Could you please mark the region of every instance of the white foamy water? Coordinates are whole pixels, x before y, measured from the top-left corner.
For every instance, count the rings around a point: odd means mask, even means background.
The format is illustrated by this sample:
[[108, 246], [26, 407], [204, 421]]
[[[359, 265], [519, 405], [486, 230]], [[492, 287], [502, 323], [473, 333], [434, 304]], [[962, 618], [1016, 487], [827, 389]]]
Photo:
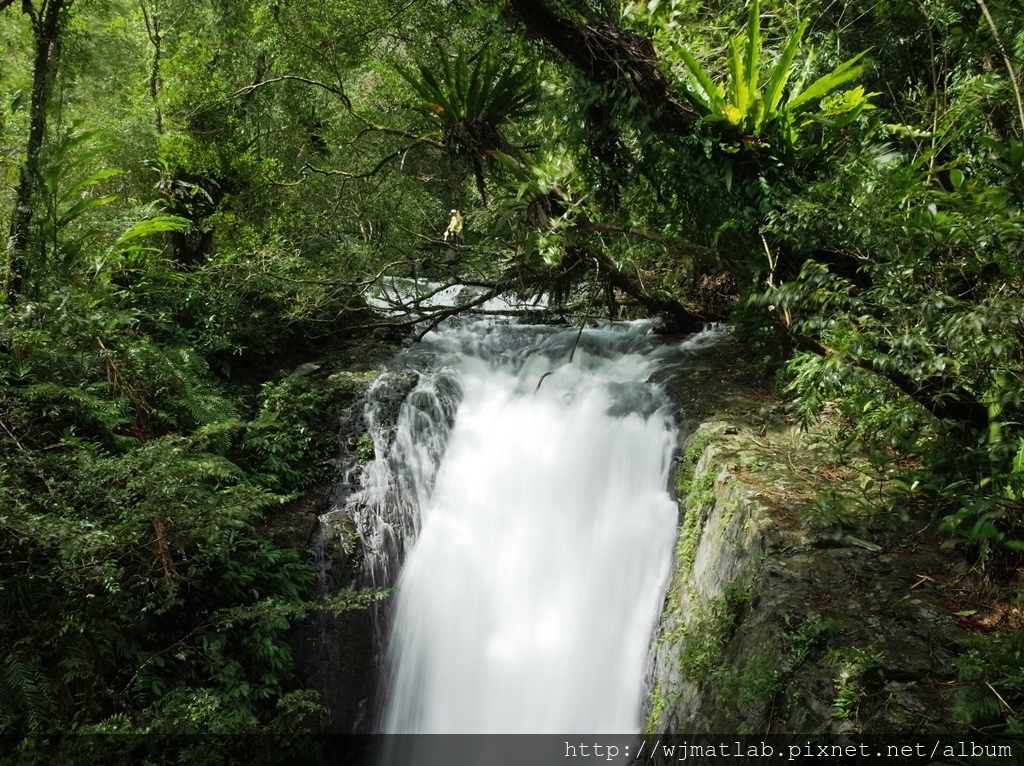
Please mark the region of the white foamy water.
[[645, 324], [620, 325], [585, 331], [576, 346], [576, 332], [478, 323], [431, 334], [403, 362], [419, 381], [402, 406], [391, 440], [377, 434], [378, 460], [370, 472], [362, 524], [369, 547], [380, 549], [367, 565], [382, 579], [404, 545], [405, 553], [389, 623], [386, 702], [379, 728], [390, 733], [630, 733], [639, 731], [646, 657], [665, 591], [678, 513], [666, 489], [677, 435], [665, 394], [648, 379], [674, 348], [656, 347]]

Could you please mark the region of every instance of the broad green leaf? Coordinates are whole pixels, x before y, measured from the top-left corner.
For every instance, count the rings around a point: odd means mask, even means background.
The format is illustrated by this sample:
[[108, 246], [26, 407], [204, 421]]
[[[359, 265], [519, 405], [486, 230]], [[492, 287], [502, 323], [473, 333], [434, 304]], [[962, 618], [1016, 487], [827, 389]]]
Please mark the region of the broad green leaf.
[[747, 40], [747, 52], [745, 64], [748, 77], [747, 82], [747, 89], [748, 95], [751, 100], [755, 99], [758, 89], [760, 75], [759, 68], [759, 60], [761, 39], [760, 32], [760, 7], [759, 0], [752, 0], [751, 6], [748, 17]]
[[99, 171], [93, 174], [84, 180], [72, 186], [65, 192], [61, 195], [61, 199], [65, 200], [77, 197], [87, 189], [98, 184], [107, 179], [122, 174], [123, 170], [112, 168], [108, 168]]
[[763, 95], [765, 106], [765, 117], [767, 121], [774, 119], [778, 109], [786, 86], [793, 72], [793, 61], [809, 22], [805, 20], [798, 27], [790, 37], [781, 57], [775, 66]]
[[731, 103], [739, 113], [739, 119], [735, 121], [729, 117], [731, 123], [738, 126], [746, 114], [750, 99], [750, 93], [747, 82], [746, 71], [744, 67], [741, 51], [745, 37], [741, 35], [730, 40], [729, 47], [728, 64], [730, 76]]
[[81, 216], [90, 209], [106, 205], [118, 199], [118, 195], [107, 195], [103, 196], [89, 198], [80, 201], [64, 212], [57, 222], [58, 228], [62, 228]]
[[799, 94], [789, 101], [786, 108], [790, 111], [795, 113], [800, 111], [805, 105], [809, 105], [840, 85], [861, 75], [865, 70], [865, 66], [856, 64], [868, 51], [864, 51], [839, 65], [831, 72], [819, 78]]
[[1020, 441], [1020, 448], [1012, 463], [1012, 474], [1024, 474], [1024, 437]]
[[154, 234], [172, 231], [184, 231], [190, 224], [190, 220], [177, 216], [158, 216], [153, 218], [143, 219], [132, 224], [117, 240], [114, 244], [114, 250], [124, 249], [127, 244], [139, 238]]
[[745, 115], [739, 108], [731, 104], [725, 104], [722, 110], [723, 115], [729, 123], [735, 126], [739, 126]]
[[707, 72], [697, 61], [687, 49], [681, 48], [679, 52], [689, 72], [704, 93], [702, 94], [690, 90], [691, 94], [697, 98], [709, 112], [720, 111], [724, 102], [716, 86]]

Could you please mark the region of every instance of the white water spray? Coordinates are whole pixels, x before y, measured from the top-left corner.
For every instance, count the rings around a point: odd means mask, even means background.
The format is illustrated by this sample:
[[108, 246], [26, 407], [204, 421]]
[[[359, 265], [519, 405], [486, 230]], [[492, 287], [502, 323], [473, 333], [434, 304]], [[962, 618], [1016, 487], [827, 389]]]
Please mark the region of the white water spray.
[[[639, 730], [647, 652], [668, 577], [677, 511], [666, 490], [677, 434], [664, 393], [648, 380], [667, 352], [654, 349], [647, 326], [635, 323], [584, 332], [480, 324], [433, 334], [412, 355], [419, 383], [402, 405], [389, 460], [380, 459], [371, 476], [363, 519], [364, 535], [379, 542], [404, 534], [416, 537], [402, 568], [390, 624], [387, 701], [380, 728], [391, 733], [631, 733]], [[370, 564], [380, 578], [401, 546], [393, 545]], [[387, 440], [378, 434], [379, 457]]]

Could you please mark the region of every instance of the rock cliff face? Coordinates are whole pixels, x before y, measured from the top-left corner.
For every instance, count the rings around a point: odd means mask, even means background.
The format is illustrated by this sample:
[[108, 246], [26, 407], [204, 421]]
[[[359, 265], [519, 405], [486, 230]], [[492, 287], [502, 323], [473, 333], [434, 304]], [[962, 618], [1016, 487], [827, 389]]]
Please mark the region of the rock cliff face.
[[[863, 458], [852, 452], [837, 456], [834, 434], [801, 430], [788, 421], [785, 403], [762, 390], [740, 344], [727, 340], [703, 352], [701, 363], [667, 381], [685, 435], [677, 460], [675, 489], [680, 509], [680, 528], [671, 583], [649, 656], [646, 730], [667, 733], [858, 733], [865, 736], [949, 734], [957, 639], [965, 637], [956, 624], [955, 612], [964, 608], [978, 579], [950, 551], [940, 551], [926, 519], [890, 525], [892, 514], [908, 516], [910, 511], [872, 512], [869, 496], [885, 483]], [[319, 615], [296, 636], [308, 683], [322, 691], [331, 713], [330, 734], [369, 730], [372, 725], [376, 651], [370, 611], [356, 610], [334, 617]], [[309, 533], [317, 550], [324, 594], [359, 586], [363, 552], [351, 517], [339, 510], [352, 486], [344, 483], [311, 497], [303, 518], [321, 515], [320, 525]], [[360, 402], [341, 428], [342, 457], [354, 464], [366, 438]], [[842, 512], [820, 501], [854, 488], [865, 498], [859, 509]], [[399, 386], [393, 404], [396, 409], [406, 389]]]
[[728, 340], [711, 351], [706, 363], [671, 384], [689, 433], [678, 460], [677, 483], [680, 511], [680, 534], [663, 616], [651, 648], [646, 729], [651, 732], [762, 734], [784, 732], [879, 735], [949, 733], [950, 682], [956, 677], [951, 662], [960, 632], [951, 613], [950, 595], [966, 572], [927, 534], [927, 520], [902, 527], [922, 531], [893, 533], [885, 514], [873, 513], [865, 501], [856, 525], [838, 524], [819, 499], [856, 486], [871, 493], [870, 467], [854, 453], [837, 458], [830, 438], [788, 424], [784, 405], [754, 386], [738, 345]]
[[378, 650], [373, 622], [373, 597], [368, 598], [363, 576], [364, 550], [347, 498], [357, 489], [362, 464], [372, 456], [373, 445], [366, 433], [364, 415], [366, 391], [379, 375], [379, 369], [370, 365], [393, 354], [395, 349], [371, 347], [368, 359], [358, 358], [355, 364], [344, 358], [323, 363], [329, 368], [348, 363], [357, 368], [320, 376], [335, 387], [344, 386], [347, 408], [339, 421], [323, 424], [338, 436], [338, 454], [334, 461], [338, 482], [314, 488], [289, 505], [279, 522], [290, 526], [296, 545], [312, 550], [317, 576], [315, 596], [333, 603], [335, 608], [313, 612], [307, 620], [296, 625], [292, 641], [304, 686], [318, 690], [327, 713], [323, 722], [325, 740], [334, 744], [350, 732], [368, 733], [372, 725], [374, 696], [376, 691]]

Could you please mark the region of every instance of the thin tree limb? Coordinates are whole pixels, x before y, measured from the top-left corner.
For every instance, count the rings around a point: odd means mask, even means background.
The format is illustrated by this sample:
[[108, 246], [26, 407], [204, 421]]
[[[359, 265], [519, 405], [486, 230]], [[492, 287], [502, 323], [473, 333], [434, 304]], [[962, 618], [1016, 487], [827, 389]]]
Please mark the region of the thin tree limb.
[[794, 331], [783, 324], [780, 317], [776, 315], [779, 323], [798, 347], [824, 357], [836, 358], [848, 364], [874, 373], [889, 381], [902, 392], [938, 418], [957, 421], [978, 431], [988, 426], [988, 408], [969, 393], [958, 387], [942, 387], [938, 389], [915, 380], [896, 370], [888, 369], [876, 360], [850, 355], [829, 347], [817, 339]]
[[307, 162], [303, 166], [301, 170], [308, 170], [317, 174], [342, 176], [346, 180], [355, 180], [372, 177], [381, 171], [385, 165], [403, 155], [419, 144], [415, 143], [388, 155], [381, 159], [374, 167], [367, 171], [362, 173], [352, 173], [345, 171], [319, 168]]
[[1021, 138], [1024, 138], [1024, 103], [1017, 80], [1017, 76], [1008, 54], [996, 27], [994, 21], [984, 0], [975, 0], [981, 9], [992, 32], [998, 48], [1002, 56], [1015, 95], [1021, 129]]
[[[455, 306], [439, 308], [435, 311], [423, 311], [420, 316], [401, 321], [381, 322], [353, 326], [347, 329], [351, 331], [364, 331], [376, 329], [409, 329], [419, 326], [425, 321], [429, 321], [428, 326], [418, 334], [415, 340], [419, 341], [428, 333], [437, 327], [443, 320], [461, 313], [467, 312], [512, 289], [515, 285], [508, 283], [489, 285], [490, 289], [485, 293], [466, 303]], [[407, 309], [415, 304], [396, 304], [396, 306]], [[447, 284], [444, 289], [453, 286]]]
[[469, 303], [437, 312], [431, 322], [423, 331], [419, 333], [415, 339], [417, 342], [422, 340], [426, 335], [433, 330], [445, 319], [451, 316], [454, 316], [466, 310], [482, 304], [492, 299], [504, 291], [501, 287], [497, 287], [491, 291], [480, 296]]
[[248, 95], [257, 89], [267, 85], [284, 81], [296, 81], [315, 86], [323, 89], [346, 100], [348, 99], [343, 90], [337, 87], [313, 79], [300, 76], [288, 75], [282, 75], [262, 80], [239, 89], [231, 94], [230, 98], [239, 98]]
[[629, 227], [592, 221], [586, 215], [580, 215], [575, 222], [577, 231], [604, 233], [623, 233], [634, 236], [665, 246], [672, 252], [697, 256], [711, 256], [711, 251], [705, 248], [679, 241], [658, 233], [636, 227]]

